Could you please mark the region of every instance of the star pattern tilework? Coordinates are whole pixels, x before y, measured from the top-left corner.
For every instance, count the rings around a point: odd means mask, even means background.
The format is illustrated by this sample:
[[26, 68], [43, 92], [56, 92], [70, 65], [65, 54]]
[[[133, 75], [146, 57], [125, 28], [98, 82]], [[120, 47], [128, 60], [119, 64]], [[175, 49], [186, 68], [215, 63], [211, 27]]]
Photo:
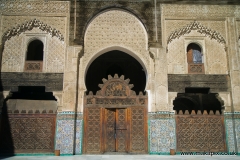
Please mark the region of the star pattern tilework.
[[176, 144], [175, 125], [175, 119], [157, 119], [153, 120], [150, 120], [149, 127], [149, 147], [150, 153], [154, 154], [169, 153], [170, 151], [170, 149], [174, 149], [176, 148]]
[[[70, 118], [72, 119], [58, 119], [57, 122], [56, 138], [55, 149], [60, 149], [60, 153], [63, 154], [71, 154], [72, 156], [74, 148], [75, 148], [75, 154], [82, 154], [82, 120], [76, 120], [76, 130], [74, 130], [74, 119]], [[75, 140], [75, 147], [73, 147], [74, 143], [74, 138]], [[74, 135], [74, 131], [76, 131], [76, 135]]]
[[226, 135], [227, 144], [228, 152], [230, 152], [235, 151], [235, 147], [233, 146], [235, 146], [234, 143], [235, 145], [234, 140], [233, 123], [233, 120], [231, 119], [226, 119], [225, 124], [226, 124], [226, 128], [225, 129], [227, 134]]
[[240, 152], [240, 119], [235, 119], [235, 130], [237, 143], [238, 153]]

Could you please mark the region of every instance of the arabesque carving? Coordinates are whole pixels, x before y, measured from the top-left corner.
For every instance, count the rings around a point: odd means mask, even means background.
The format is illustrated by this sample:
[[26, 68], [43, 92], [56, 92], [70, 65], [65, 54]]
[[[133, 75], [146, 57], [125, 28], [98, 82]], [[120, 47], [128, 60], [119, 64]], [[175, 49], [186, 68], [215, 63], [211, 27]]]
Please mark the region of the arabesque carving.
[[46, 24], [36, 19], [33, 19], [33, 20], [26, 22], [11, 29], [5, 32], [2, 37], [2, 41], [3, 43], [7, 40], [8, 40], [12, 37], [17, 36], [15, 35], [20, 35], [22, 32], [29, 31], [36, 27], [43, 31], [44, 31], [48, 33], [53, 37], [55, 36], [56, 37], [61, 41], [64, 41], [64, 37], [62, 33], [58, 30], [57, 30]]
[[[58, 14], [63, 15], [69, 13], [70, 6], [70, 2], [66, 1], [52, 1], [40, 0], [36, 1], [16, 0], [1, 0], [0, 5], [0, 13], [6, 14], [10, 13], [11, 14], [29, 14], [27, 15], [34, 14], [38, 14], [42, 13], [47, 14]], [[38, 2], [41, 1], [40, 3]]]
[[226, 152], [224, 124], [223, 117], [224, 116], [218, 115], [177, 115], [176, 118], [177, 128], [176, 126], [177, 132], [177, 151], [196, 151], [201, 152], [205, 151]]
[[209, 37], [211, 38], [209, 39], [214, 39], [218, 41], [220, 43], [225, 44], [226, 42], [222, 35], [221, 34], [206, 27], [205, 27], [198, 22], [196, 21], [194, 21], [194, 22], [190, 24], [185, 27], [178, 30], [177, 30], [170, 35], [167, 41], [168, 44], [173, 40], [182, 36], [186, 34], [189, 34], [192, 30], [196, 30], [198, 32], [202, 34], [204, 34]]
[[[35, 153], [46, 153], [53, 152], [54, 148], [54, 138], [55, 132], [55, 128], [56, 114], [51, 111], [52, 113], [47, 114], [45, 113], [41, 114], [39, 111], [34, 113], [32, 110], [27, 111], [22, 109], [21, 113], [17, 110], [12, 113], [8, 113], [8, 116], [4, 116], [3, 121], [3, 129], [1, 133], [0, 145], [0, 149], [1, 153], [12, 151], [12, 143], [14, 146], [14, 153], [30, 153], [34, 150]], [[11, 133], [10, 135], [5, 131], [11, 129]], [[5, 124], [10, 124], [8, 125]]]
[[95, 95], [90, 90], [89, 94], [84, 96], [84, 128], [85, 132], [84, 137], [85, 140], [83, 150], [84, 153], [93, 153], [114, 152], [147, 153], [147, 136], [147, 96], [140, 92], [138, 96], [134, 91], [130, 89], [134, 86], [128, 83], [131, 81], [128, 79], [124, 79], [123, 74], [120, 78], [116, 73], [114, 76], [108, 75], [108, 79], [102, 79], [104, 83], [99, 85], [100, 89]]
[[[62, 73], [64, 69], [65, 53], [65, 44], [56, 37], [52, 37], [51, 35], [46, 33], [38, 28], [34, 28], [30, 31], [27, 31], [24, 33], [17, 36], [12, 37], [11, 39], [6, 41], [4, 45], [4, 50], [2, 54], [2, 66], [1, 71], [4, 72], [24, 72], [25, 56], [27, 47], [29, 40], [30, 42], [33, 38], [38, 39], [44, 42], [46, 39], [47, 43], [44, 47], [44, 58], [42, 66], [42, 72], [50, 72], [55, 73], [57, 72]], [[29, 35], [37, 35], [35, 36], [27, 36]]]
[[111, 11], [104, 12], [95, 17], [88, 26], [85, 33], [84, 44], [84, 48], [83, 67], [81, 68], [85, 69], [85, 67], [89, 62], [94, 55], [99, 52], [107, 48], [114, 47], [114, 46], [126, 49], [136, 54], [143, 62], [148, 69], [150, 61], [149, 51], [147, 49], [148, 40], [147, 33], [142, 23], [138, 18], [131, 14], [127, 12], [119, 10], [109, 10]]
[[239, 10], [239, 5], [196, 5], [188, 4], [190, 5], [184, 4], [162, 4], [161, 7], [162, 12], [161, 14], [168, 18], [176, 18], [176, 17], [180, 18], [185, 18], [187, 17], [193, 19], [199, 18], [200, 19], [206, 19], [204, 18], [213, 19], [217, 19], [220, 17], [233, 17], [231, 16], [239, 17], [240, 13]]
[[130, 80], [131, 79], [124, 79], [123, 75], [119, 77], [116, 73], [113, 78], [111, 75], [108, 75], [108, 79], [102, 78], [103, 84], [99, 84], [100, 89], [102, 90], [97, 91], [96, 95], [93, 95], [93, 92], [90, 91], [88, 95], [85, 96], [85, 103], [87, 107], [100, 106], [104, 106], [104, 107], [108, 106], [110, 108], [117, 108], [123, 106], [130, 106], [134, 105], [145, 106], [148, 104], [147, 101], [147, 95], [143, 95], [141, 91], [138, 96], [134, 91], [130, 89], [133, 88], [133, 84], [129, 84]]
[[134, 91], [131, 90], [131, 89], [133, 86], [133, 84], [129, 84], [129, 79], [124, 80], [124, 76], [123, 75], [119, 78], [117, 74], [115, 74], [113, 78], [111, 75], [108, 75], [108, 80], [104, 79], [103, 78], [103, 83], [105, 84], [99, 84], [99, 86], [102, 90], [97, 92], [97, 95], [108, 96], [126, 96], [135, 95]]
[[122, 83], [117, 82], [113, 82], [106, 87], [105, 95], [108, 96], [126, 96], [126, 87], [121, 84]]

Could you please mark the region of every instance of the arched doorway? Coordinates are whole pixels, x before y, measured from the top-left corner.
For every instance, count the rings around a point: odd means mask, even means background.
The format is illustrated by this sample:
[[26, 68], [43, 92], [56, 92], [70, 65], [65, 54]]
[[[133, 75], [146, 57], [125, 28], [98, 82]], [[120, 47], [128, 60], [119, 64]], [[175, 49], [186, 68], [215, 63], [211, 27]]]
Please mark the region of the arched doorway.
[[[114, 152], [137, 153], [147, 153], [148, 149], [147, 148], [148, 144], [147, 139], [147, 97], [144, 93], [146, 82], [146, 76], [139, 62], [129, 55], [123, 52], [114, 50], [116, 51], [111, 51], [104, 54], [95, 59], [90, 66], [87, 72], [85, 81], [87, 88], [87, 94], [84, 98], [84, 140], [83, 153], [97, 153]], [[129, 77], [132, 79], [124, 79]]]
[[86, 75], [85, 82], [87, 89], [87, 91], [91, 91], [95, 94], [99, 89], [98, 84], [102, 83], [102, 78], [108, 78], [108, 75], [111, 75], [112, 77], [116, 74], [120, 75], [119, 76], [123, 75], [131, 80], [130, 84], [134, 84], [133, 88], [132, 88], [138, 95], [140, 91], [144, 92], [146, 85], [146, 75], [142, 66], [137, 60], [128, 54], [118, 50], [114, 50], [103, 54], [98, 57], [93, 61], [89, 67]]

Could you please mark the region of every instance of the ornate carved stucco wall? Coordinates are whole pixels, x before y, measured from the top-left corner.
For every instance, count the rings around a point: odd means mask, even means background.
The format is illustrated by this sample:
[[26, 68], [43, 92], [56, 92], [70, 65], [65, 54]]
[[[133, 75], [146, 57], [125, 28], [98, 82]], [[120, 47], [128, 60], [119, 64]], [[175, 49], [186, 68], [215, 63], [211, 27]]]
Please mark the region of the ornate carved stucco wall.
[[125, 11], [121, 10], [110, 10], [102, 13], [92, 20], [87, 29], [85, 35], [85, 41], [84, 48], [85, 46], [83, 61], [83, 70], [85, 70], [89, 62], [94, 55], [105, 49], [112, 47], [118, 47], [125, 48], [129, 50], [138, 56], [138, 61], [143, 61], [142, 65], [144, 65], [148, 70], [150, 58], [147, 48], [148, 41], [147, 37], [147, 33], [142, 23], [133, 15]]
[[[167, 57], [168, 63], [168, 74], [178, 74], [182, 75], [187, 74], [186, 47], [189, 42], [195, 42], [201, 45], [203, 49], [205, 70], [206, 76], [219, 75], [224, 75], [229, 76], [229, 86], [227, 90], [218, 91], [219, 95], [224, 102], [225, 110], [225, 125], [227, 136], [226, 135], [228, 152], [240, 150], [238, 145], [239, 141], [237, 130], [239, 117], [231, 116], [237, 114], [240, 109], [239, 93], [240, 89], [239, 55], [240, 57], [238, 43], [240, 32], [240, 25], [239, 21], [240, 13], [240, 5], [174, 5], [162, 4], [161, 7], [162, 35], [163, 46], [168, 49]], [[176, 97], [176, 92], [169, 92], [169, 102], [172, 103], [172, 98]], [[193, 28], [189, 27], [194, 23], [198, 23], [202, 27], [198, 28]], [[221, 88], [221, 83], [219, 87]], [[172, 107], [170, 103], [169, 106]]]
[[[2, 73], [1, 86], [2, 90], [6, 90], [17, 91], [17, 86], [22, 85], [37, 86], [41, 85], [46, 87], [46, 91], [54, 91], [54, 94], [57, 98], [59, 110], [63, 104], [62, 99], [63, 78], [62, 73], [64, 72], [66, 47], [68, 43], [69, 32], [70, 6], [70, 1], [48, 1], [40, 0], [36, 1], [14, 0], [9, 1], [7, 0], [2, 0], [0, 3], [0, 17], [1, 21], [0, 28], [0, 40], [1, 48], [0, 52], [2, 52], [2, 48], [4, 48], [2, 55], [1, 68]], [[16, 73], [17, 71], [19, 76], [24, 70], [25, 57], [28, 44], [34, 39], [38, 39], [42, 41], [44, 45], [43, 73], [39, 74], [27, 73], [26, 72], [16, 78], [12, 79], [7, 75]], [[46, 77], [40, 81], [39, 77]], [[27, 79], [17, 79], [22, 77]], [[10, 82], [14, 80], [17, 82]], [[6, 73], [11, 72], [13, 73]]]
[[[107, 9], [111, 8], [128, 10], [129, 11], [138, 17], [144, 24], [147, 29], [149, 35], [148, 39], [150, 43], [155, 41], [157, 37], [156, 36], [156, 30], [154, 20], [154, 1], [150, 0], [120, 0], [122, 1], [116, 0], [91, 0], [85, 1], [87, 0], [81, 0], [77, 1], [71, 0], [71, 10], [75, 14], [71, 14], [70, 23], [71, 27], [70, 34], [70, 43], [73, 44], [83, 45], [84, 43], [84, 37], [85, 32], [88, 27], [88, 25], [95, 16], [99, 13]], [[158, 34], [161, 34], [161, 32], [158, 32]], [[158, 37], [161, 37], [161, 35], [158, 35]], [[157, 26], [160, 27], [160, 24]]]
[[8, 39], [5, 43], [2, 59], [2, 72], [23, 72], [24, 70], [24, 66], [26, 58], [27, 49], [28, 45], [32, 40], [37, 39], [42, 41], [44, 45], [44, 51], [43, 68], [43, 72], [59, 73], [63, 73], [64, 68], [65, 54], [65, 46], [66, 44], [62, 41], [55, 37], [53, 37], [47, 33], [38, 29], [39, 28], [35, 28], [30, 31], [25, 31], [27, 32], [22, 33], [18, 36], [12, 37], [9, 41]]
[[[230, 86], [233, 93], [233, 100], [230, 104], [229, 101], [224, 102], [229, 106], [233, 104], [235, 111], [238, 107], [238, 101], [236, 95], [238, 95], [236, 89], [239, 85], [238, 78], [239, 80], [239, 64], [238, 62], [239, 56], [236, 51], [236, 40], [237, 36], [236, 32], [239, 22], [235, 20], [240, 16], [240, 7], [236, 5], [234, 6], [225, 5], [219, 6], [215, 5], [175, 5], [161, 4], [161, 19], [163, 28], [162, 31], [163, 46], [166, 46], [168, 50], [167, 54], [168, 66], [168, 74], [188, 74], [186, 51], [187, 44], [191, 42], [195, 42], [201, 45], [203, 49], [204, 59], [205, 74], [230, 74], [231, 80]], [[192, 23], [197, 23], [200, 27], [198, 28], [190, 27]], [[221, 95], [230, 95], [230, 92], [225, 92]], [[228, 112], [232, 108], [228, 107]], [[230, 19], [226, 17], [231, 17]]]
[[205, 52], [203, 54], [205, 73], [206, 74], [228, 74], [227, 57], [225, 50], [225, 45], [218, 42], [217, 41], [199, 33], [196, 31], [191, 31], [189, 34], [182, 36], [178, 39], [174, 39], [173, 41], [168, 44], [168, 74], [188, 74], [187, 58], [186, 54], [187, 54], [186, 48], [189, 43], [194, 43], [200, 44], [203, 48]]
[[[111, 50], [120, 50], [129, 54], [138, 60], [141, 64], [147, 75], [147, 83], [149, 80], [149, 78], [152, 72], [151, 68], [151, 64], [152, 60], [149, 55], [148, 46], [148, 38], [147, 33], [143, 25], [139, 19], [132, 14], [122, 10], [112, 9], [114, 10], [109, 10], [101, 13], [96, 17], [92, 20], [85, 32], [84, 45], [84, 56], [80, 59], [79, 82], [79, 91], [83, 91], [86, 89], [85, 84], [84, 78], [87, 71], [88, 67], [95, 58], [104, 53]], [[82, 108], [82, 94], [80, 94], [78, 102], [79, 102], [78, 107]]]
[[[24, 67], [25, 56], [28, 43], [33, 39], [38, 39], [44, 42], [44, 65], [43, 72], [58, 72], [63, 73], [64, 68], [65, 54], [65, 49], [68, 42], [68, 30], [69, 8], [70, 2], [58, 2], [48, 1], [50, 2], [42, 1], [25, 1], [21, 0], [15, 1], [6, 1], [4, 0], [0, 2], [1, 21], [2, 21], [0, 36], [2, 37], [1, 42], [4, 46], [3, 56], [2, 63], [2, 72], [22, 72]], [[59, 32], [65, 38], [61, 40], [58, 38], [51, 34], [53, 30]], [[45, 29], [37, 29], [40, 25], [31, 25], [34, 19], [35, 19], [44, 25], [40, 26]], [[23, 27], [24, 25], [30, 28], [33, 27], [33, 29], [26, 29]], [[43, 27], [45, 24], [46, 28]], [[8, 40], [4, 39], [7, 38]]]

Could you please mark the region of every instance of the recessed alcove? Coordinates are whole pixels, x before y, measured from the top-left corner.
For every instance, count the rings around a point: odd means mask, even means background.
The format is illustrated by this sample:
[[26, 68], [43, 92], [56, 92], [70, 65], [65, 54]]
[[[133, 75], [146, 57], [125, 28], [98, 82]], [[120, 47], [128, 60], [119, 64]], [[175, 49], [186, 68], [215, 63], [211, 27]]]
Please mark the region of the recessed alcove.
[[107, 79], [108, 75], [115, 76], [113, 75], [118, 74], [119, 76], [124, 75], [125, 77], [130, 79], [130, 84], [132, 84], [135, 86], [131, 89], [134, 90], [138, 95], [140, 91], [144, 92], [146, 84], [146, 76], [142, 66], [141, 65], [137, 60], [128, 54], [121, 51], [115, 50], [111, 51], [103, 54], [95, 59], [91, 64], [88, 69], [85, 80], [86, 85], [88, 93], [90, 91], [92, 91], [94, 95], [99, 89], [98, 84], [103, 84], [102, 79], [105, 78]]
[[218, 94], [216, 93], [210, 93], [210, 88], [206, 87], [188, 87], [186, 88], [185, 89], [185, 93], [178, 93], [177, 96], [173, 102], [174, 107], [172, 108], [178, 112], [179, 114], [179, 111], [184, 111], [182, 112], [188, 111], [190, 114], [193, 110], [196, 112], [202, 113], [206, 110], [208, 114], [212, 110], [215, 114], [217, 110], [218, 111], [221, 113], [222, 113], [224, 102], [218, 98]]
[[54, 97], [52, 92], [45, 92], [45, 86], [19, 86], [17, 92], [13, 92], [11, 93], [11, 97], [8, 98], [11, 99], [17, 99], [34, 100], [52, 100], [56, 101], [56, 98]]
[[34, 40], [30, 42], [28, 46], [27, 53], [27, 55], [26, 60], [29, 61], [42, 61], [43, 59], [43, 52], [44, 46], [42, 42], [43, 41], [38, 40]]

